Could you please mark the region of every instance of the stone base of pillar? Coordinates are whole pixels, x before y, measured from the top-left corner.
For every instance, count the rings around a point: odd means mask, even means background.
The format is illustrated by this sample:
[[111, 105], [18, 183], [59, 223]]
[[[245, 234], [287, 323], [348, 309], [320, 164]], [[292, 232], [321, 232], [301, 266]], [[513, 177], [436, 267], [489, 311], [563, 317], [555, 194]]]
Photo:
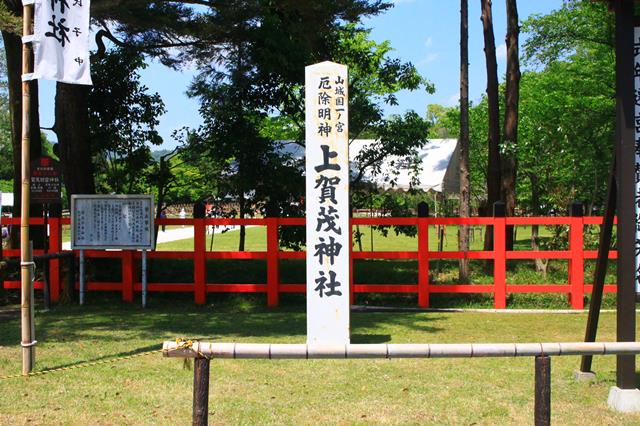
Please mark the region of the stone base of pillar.
[[636, 413], [640, 412], [640, 389], [621, 389], [615, 386], [610, 389], [608, 400], [609, 407], [615, 411], [626, 413]]

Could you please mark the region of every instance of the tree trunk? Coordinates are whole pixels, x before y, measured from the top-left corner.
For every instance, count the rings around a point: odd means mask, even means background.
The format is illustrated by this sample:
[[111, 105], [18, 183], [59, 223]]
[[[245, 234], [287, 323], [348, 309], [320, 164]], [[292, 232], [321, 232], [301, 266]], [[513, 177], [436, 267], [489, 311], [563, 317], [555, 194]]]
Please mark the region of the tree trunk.
[[95, 194], [94, 172], [90, 142], [88, 108], [88, 87], [81, 85], [73, 85], [57, 82], [55, 102], [55, 124], [54, 129], [58, 139], [58, 149], [68, 201], [73, 194]]
[[[517, 144], [520, 70], [519, 57], [519, 35], [518, 16], [516, 0], [506, 0], [507, 12], [507, 33], [505, 41], [507, 48], [507, 61], [505, 107], [505, 117], [503, 134], [504, 138], [504, 144], [509, 148], [502, 152], [501, 163], [502, 196], [505, 203], [506, 216], [515, 216], [516, 194], [517, 157], [515, 148]], [[513, 250], [514, 236], [514, 226], [508, 226], [506, 233], [506, 244], [507, 250]]]
[[[530, 173], [529, 178], [531, 186], [531, 211], [533, 216], [539, 216], [540, 212], [540, 198], [539, 177], [534, 173]], [[532, 251], [540, 251], [539, 236], [539, 225], [532, 225], [531, 241]], [[548, 259], [534, 259], [534, 264], [536, 272], [542, 273], [545, 279], [547, 274]]]
[[[460, 49], [460, 125], [459, 145], [460, 189], [459, 214], [461, 218], [470, 217], [470, 184], [469, 161], [469, 77], [468, 69], [469, 67], [468, 58], [468, 0], [461, 0]], [[469, 251], [469, 225], [464, 225], [460, 227], [459, 240], [459, 251]], [[460, 260], [459, 267], [459, 281], [465, 283], [469, 281], [469, 260], [465, 258]]]
[[[493, 204], [500, 200], [500, 186], [501, 182], [500, 173], [500, 154], [499, 150], [500, 140], [499, 101], [499, 92], [497, 68], [496, 54], [492, 18], [492, 0], [481, 0], [481, 18], [483, 25], [485, 60], [486, 59], [487, 80], [488, 116], [489, 129], [488, 136], [488, 158], [487, 181], [487, 199], [489, 211], [492, 211]], [[486, 230], [484, 250], [493, 250], [493, 228], [488, 226]]]
[[[21, 163], [22, 113], [22, 45], [21, 37], [12, 33], [2, 31], [2, 35], [5, 49], [8, 81], [9, 107], [11, 126], [11, 136], [13, 156], [12, 160], [14, 173], [13, 186], [14, 202], [13, 208], [14, 216], [18, 216], [21, 209], [21, 182], [20, 178], [22, 168]], [[30, 100], [31, 104], [30, 115], [30, 156], [32, 161], [42, 155], [42, 145], [39, 120], [38, 87], [37, 81], [33, 79], [30, 83], [31, 95]], [[43, 230], [41, 225], [37, 227], [30, 227], [30, 237], [34, 244], [34, 248], [43, 248]], [[11, 248], [19, 248], [19, 226], [13, 226], [10, 238]], [[32, 205], [30, 211], [31, 217], [42, 217], [42, 205]]]
[[[240, 219], [245, 219], [245, 205], [246, 201], [244, 196], [244, 192], [240, 189], [239, 202], [239, 215]], [[239, 235], [239, 246], [238, 251], [245, 251], [246, 230], [244, 225], [241, 225]]]

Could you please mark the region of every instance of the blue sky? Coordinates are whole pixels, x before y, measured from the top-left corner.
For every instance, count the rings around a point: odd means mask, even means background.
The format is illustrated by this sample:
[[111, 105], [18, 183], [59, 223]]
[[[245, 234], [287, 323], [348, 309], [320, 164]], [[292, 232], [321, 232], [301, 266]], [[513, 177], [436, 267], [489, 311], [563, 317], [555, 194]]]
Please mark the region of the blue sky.
[[[428, 104], [435, 103], [451, 106], [458, 102], [459, 86], [459, 0], [393, 0], [394, 7], [386, 13], [366, 20], [364, 26], [372, 29], [371, 37], [378, 43], [389, 39], [394, 50], [393, 56], [416, 65], [420, 73], [435, 85], [436, 92], [431, 95], [423, 91], [415, 92], [401, 92], [398, 97], [399, 106], [386, 108], [387, 114], [400, 113], [412, 109], [424, 116]], [[176, 144], [171, 138], [172, 131], [183, 126], [196, 127], [200, 124], [197, 101], [188, 98], [184, 93], [194, 74], [190, 69], [180, 72], [172, 70], [153, 62], [142, 74], [142, 79], [151, 91], [159, 93], [165, 102], [167, 111], [160, 119], [159, 130], [165, 142], [161, 148], [172, 148]], [[469, 27], [470, 95], [472, 100], [478, 100], [486, 88], [486, 80], [482, 28], [480, 20], [480, 0], [469, 0]], [[494, 28], [500, 77], [505, 71], [505, 52], [504, 39], [506, 31], [505, 1], [493, 0]], [[40, 110], [42, 127], [53, 126], [53, 114], [55, 90], [55, 82], [40, 80]], [[532, 14], [544, 14], [562, 6], [562, 0], [519, 0], [518, 7], [521, 21]], [[48, 132], [48, 138], [55, 141], [55, 134]]]

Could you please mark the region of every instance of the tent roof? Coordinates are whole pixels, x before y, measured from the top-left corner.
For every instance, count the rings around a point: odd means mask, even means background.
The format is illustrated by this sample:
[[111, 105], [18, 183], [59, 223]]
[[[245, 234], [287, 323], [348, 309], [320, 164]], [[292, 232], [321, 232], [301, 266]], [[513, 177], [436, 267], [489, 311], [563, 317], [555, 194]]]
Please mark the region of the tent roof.
[[[391, 156], [383, 161], [380, 174], [375, 176], [366, 173], [365, 179], [374, 182], [384, 188], [408, 189], [412, 187], [425, 190], [433, 190], [439, 192], [459, 192], [458, 162], [457, 149], [457, 139], [429, 139], [427, 143], [417, 152], [420, 163], [420, 169], [416, 176], [417, 185], [411, 185], [413, 171], [401, 157]], [[350, 147], [350, 157], [352, 161], [364, 147], [375, 142], [372, 140], [355, 140]], [[390, 184], [392, 179], [396, 185]]]
[[13, 207], [14, 200], [13, 193], [1, 193], [0, 191], [0, 206], [2, 207], [6, 206], [9, 207]]
[[[421, 169], [417, 175], [418, 184], [412, 187], [419, 189], [455, 193], [459, 192], [459, 184], [457, 139], [431, 139], [417, 152], [420, 160]], [[381, 173], [376, 175], [366, 172], [364, 177], [366, 181], [373, 182], [384, 188], [410, 189], [411, 185], [411, 169], [403, 157], [390, 156], [381, 163]], [[354, 161], [362, 149], [375, 143], [375, 140], [367, 139], [357, 139], [351, 142], [349, 152], [350, 161]], [[281, 151], [290, 155], [296, 159], [302, 160], [304, 156], [304, 148], [288, 141], [281, 141]]]

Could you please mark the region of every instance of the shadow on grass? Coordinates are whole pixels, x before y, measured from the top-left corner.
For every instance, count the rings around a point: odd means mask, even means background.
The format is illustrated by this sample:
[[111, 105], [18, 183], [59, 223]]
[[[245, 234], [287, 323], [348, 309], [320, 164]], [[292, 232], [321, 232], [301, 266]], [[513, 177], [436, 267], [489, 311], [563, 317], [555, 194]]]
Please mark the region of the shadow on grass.
[[142, 347], [129, 351], [125, 351], [121, 352], [88, 359], [81, 360], [74, 362], [47, 367], [48, 370], [52, 370], [62, 368], [67, 368], [89, 363], [104, 361], [108, 360], [113, 359], [115, 364], [117, 358], [128, 357], [140, 354], [144, 354], [148, 353], [149, 357], [154, 354], [158, 355], [161, 345], [150, 345], [148, 346]]
[[[192, 296], [187, 294], [153, 294], [149, 300], [149, 307], [144, 310], [137, 305], [121, 302], [119, 294], [101, 293], [92, 293], [85, 306], [72, 305], [66, 306], [55, 306], [52, 311], [36, 313], [37, 326], [36, 335], [40, 342], [82, 342], [96, 344], [136, 339], [158, 341], [180, 337], [215, 341], [253, 338], [264, 341], [271, 337], [287, 337], [304, 343], [306, 332], [306, 322], [305, 305], [300, 303], [299, 297], [291, 298], [296, 304], [269, 310], [264, 307], [264, 296], [234, 295], [210, 295], [209, 300], [213, 303], [203, 306], [194, 306]], [[432, 314], [372, 313], [357, 313], [352, 316], [352, 327], [356, 332], [354, 336], [356, 342], [369, 343], [389, 341], [390, 335], [369, 335], [359, 330], [400, 327], [416, 330], [422, 333], [433, 333], [442, 329], [429, 325], [443, 318]], [[0, 346], [16, 345], [20, 338], [20, 324], [18, 318], [0, 323]]]

